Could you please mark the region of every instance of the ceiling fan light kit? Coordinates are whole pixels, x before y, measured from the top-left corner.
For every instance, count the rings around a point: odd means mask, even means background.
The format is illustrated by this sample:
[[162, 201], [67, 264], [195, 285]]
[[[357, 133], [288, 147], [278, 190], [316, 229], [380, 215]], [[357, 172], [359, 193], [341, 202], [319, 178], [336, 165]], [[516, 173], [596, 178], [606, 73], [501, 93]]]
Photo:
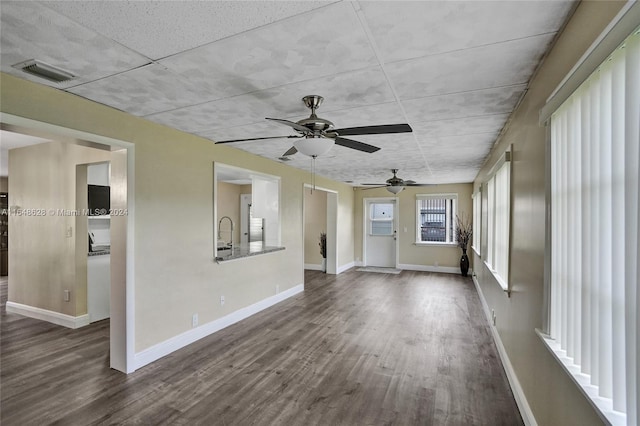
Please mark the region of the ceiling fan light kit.
[[360, 184], [366, 186], [373, 186], [365, 189], [372, 189], [385, 187], [388, 191], [394, 194], [398, 194], [406, 187], [410, 187], [431, 186], [431, 184], [425, 184], [417, 183], [412, 180], [403, 180], [397, 176], [398, 169], [391, 169], [392, 174], [393, 172], [393, 177], [387, 180], [385, 184]]
[[315, 157], [326, 154], [333, 146], [335, 142], [333, 139], [325, 138], [305, 138], [294, 141], [293, 144], [297, 151], [303, 154], [311, 157]]
[[387, 186], [386, 189], [390, 192], [394, 194], [397, 194], [401, 192], [404, 188], [404, 186]]
[[295, 122], [284, 119], [270, 118], [266, 119], [277, 123], [287, 125], [297, 132], [297, 135], [281, 136], [272, 136], [220, 141], [215, 143], [229, 143], [245, 141], [251, 141], [267, 139], [294, 138], [299, 139], [293, 142], [294, 147], [285, 152], [280, 158], [300, 152], [313, 158], [327, 153], [335, 144], [348, 148], [368, 153], [377, 152], [380, 148], [375, 146], [342, 137], [342, 136], [384, 134], [403, 133], [412, 132], [411, 127], [407, 124], [379, 125], [334, 129], [334, 124], [330, 121], [316, 116], [316, 110], [322, 104], [324, 97], [317, 95], [309, 95], [302, 98], [303, 104], [312, 111], [309, 117]]

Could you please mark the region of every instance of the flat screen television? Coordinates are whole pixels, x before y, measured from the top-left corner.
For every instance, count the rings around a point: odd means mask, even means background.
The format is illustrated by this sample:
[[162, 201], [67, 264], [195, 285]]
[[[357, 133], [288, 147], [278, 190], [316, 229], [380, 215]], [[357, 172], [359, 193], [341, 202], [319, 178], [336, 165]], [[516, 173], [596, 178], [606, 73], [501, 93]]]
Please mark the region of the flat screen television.
[[88, 207], [90, 216], [107, 215], [109, 214], [110, 204], [110, 186], [94, 185], [88, 185]]

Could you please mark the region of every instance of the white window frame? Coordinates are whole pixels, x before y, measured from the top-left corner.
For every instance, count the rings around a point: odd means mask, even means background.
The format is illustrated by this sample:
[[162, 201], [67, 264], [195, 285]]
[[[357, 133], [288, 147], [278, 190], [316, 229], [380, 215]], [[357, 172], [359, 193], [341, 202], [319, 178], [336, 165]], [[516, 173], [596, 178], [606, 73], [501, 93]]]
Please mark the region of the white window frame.
[[[458, 212], [458, 193], [446, 193], [444, 194], [416, 194], [416, 219], [415, 223], [416, 229], [416, 245], [443, 246], [453, 246], [457, 245], [456, 236], [456, 216]], [[422, 241], [422, 230], [420, 200], [452, 200], [451, 207], [451, 211], [445, 213], [445, 242], [433, 241]], [[447, 221], [447, 218], [451, 221], [450, 225]]]
[[510, 152], [506, 152], [494, 166], [489, 174], [489, 178], [486, 183], [487, 193], [487, 245], [485, 255], [485, 264], [501, 287], [508, 292], [509, 288], [510, 239], [511, 207], [511, 169]]
[[476, 192], [472, 196], [472, 206], [473, 210], [472, 221], [473, 233], [471, 246], [478, 256], [481, 256], [481, 234], [482, 228], [481, 224], [482, 214], [482, 192], [481, 190], [482, 186], [480, 186]]
[[[549, 100], [540, 113], [545, 122], [551, 116], [549, 154], [547, 228], [551, 229], [546, 241], [546, 251], [550, 253], [545, 260], [545, 300], [548, 318], [543, 318], [545, 330], [536, 330], [553, 355], [606, 422], [615, 425], [636, 425], [640, 419], [639, 395], [640, 379], [638, 316], [640, 269], [638, 265], [640, 220], [638, 214], [640, 150], [638, 146], [640, 105], [638, 93], [640, 88], [640, 5], [629, 3], [596, 41], [590, 50]], [[576, 91], [567, 93], [564, 87], [571, 87]]]

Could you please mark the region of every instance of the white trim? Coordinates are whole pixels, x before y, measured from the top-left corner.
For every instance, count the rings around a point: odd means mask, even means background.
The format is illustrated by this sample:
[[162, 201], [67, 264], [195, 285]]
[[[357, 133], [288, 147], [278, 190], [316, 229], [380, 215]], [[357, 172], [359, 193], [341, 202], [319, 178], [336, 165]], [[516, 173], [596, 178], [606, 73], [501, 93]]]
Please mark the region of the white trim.
[[363, 266], [361, 265], [356, 265], [356, 262], [351, 262], [344, 265], [338, 267], [337, 272], [337, 274], [339, 274], [348, 270], [356, 266]]
[[31, 306], [9, 301], [6, 301], [6, 311], [9, 313], [13, 313], [36, 319], [45, 321], [72, 329], [75, 329], [89, 325], [90, 321], [88, 314], [75, 317], [57, 312]]
[[304, 284], [300, 284], [246, 307], [213, 321], [175, 336], [135, 354], [135, 368], [137, 369], [149, 364], [173, 352], [238, 322], [291, 297], [304, 291]]
[[554, 339], [537, 328], [535, 331], [549, 351], [566, 373], [578, 387], [604, 422], [609, 423], [614, 426], [622, 426], [626, 425], [626, 416], [622, 413], [614, 411], [612, 407], [612, 403], [611, 399], [603, 398], [598, 395], [598, 387], [591, 385], [589, 375], [580, 372], [580, 367], [573, 364], [573, 360], [567, 357], [566, 353]]
[[44, 122], [7, 113], [0, 111], [0, 123], [9, 125], [18, 126], [25, 131], [41, 131], [54, 135], [59, 138], [86, 141], [126, 149], [127, 155], [127, 207], [128, 213], [127, 217], [126, 260], [125, 306], [115, 306], [111, 304], [110, 314], [112, 329], [119, 316], [125, 315], [122, 319], [126, 333], [124, 348], [117, 346], [110, 335], [110, 356], [111, 368], [127, 373], [135, 371], [133, 367], [135, 340], [135, 252], [134, 248], [135, 238], [135, 147], [133, 143], [83, 131]]
[[524, 392], [511, 363], [498, 331], [492, 320], [490, 310], [479, 284], [475, 275], [472, 275], [473, 282], [476, 288], [478, 294], [496, 346], [515, 399], [524, 423], [528, 426], [537, 426], [537, 422], [533, 413], [529, 405]]
[[322, 269], [322, 265], [320, 264], [306, 264], [305, 262], [304, 267], [304, 269], [307, 270], [314, 270], [321, 271]]
[[[416, 271], [433, 272], [447, 273], [456, 274], [460, 274], [460, 268], [458, 267], [438, 266], [422, 265], [404, 264], [400, 264], [396, 267], [399, 269]], [[471, 274], [473, 270], [469, 269], [469, 274]]]

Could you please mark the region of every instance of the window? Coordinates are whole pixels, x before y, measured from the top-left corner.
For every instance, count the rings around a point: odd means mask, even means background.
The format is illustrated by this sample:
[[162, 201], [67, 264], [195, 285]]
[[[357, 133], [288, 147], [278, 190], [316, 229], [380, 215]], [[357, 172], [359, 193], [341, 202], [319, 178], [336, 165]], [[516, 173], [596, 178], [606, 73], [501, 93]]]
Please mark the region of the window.
[[457, 194], [445, 194], [423, 195], [416, 195], [416, 206], [417, 230], [416, 243], [443, 244], [455, 244], [455, 222], [457, 206]]
[[394, 231], [393, 213], [394, 209], [394, 203], [372, 203], [370, 209], [370, 235], [385, 236], [393, 235]]
[[479, 188], [478, 191], [474, 194], [472, 198], [473, 202], [473, 211], [472, 224], [473, 230], [472, 243], [472, 247], [477, 254], [481, 256], [481, 226], [482, 204], [482, 194]]
[[637, 29], [551, 116], [551, 238], [549, 337], [544, 339], [557, 357], [612, 424], [638, 424], [638, 275], [639, 185], [640, 47], [640, 33]]
[[506, 152], [497, 169], [487, 183], [487, 250], [485, 258], [485, 262], [498, 282], [505, 290], [508, 289], [509, 265], [510, 211], [510, 153]]

